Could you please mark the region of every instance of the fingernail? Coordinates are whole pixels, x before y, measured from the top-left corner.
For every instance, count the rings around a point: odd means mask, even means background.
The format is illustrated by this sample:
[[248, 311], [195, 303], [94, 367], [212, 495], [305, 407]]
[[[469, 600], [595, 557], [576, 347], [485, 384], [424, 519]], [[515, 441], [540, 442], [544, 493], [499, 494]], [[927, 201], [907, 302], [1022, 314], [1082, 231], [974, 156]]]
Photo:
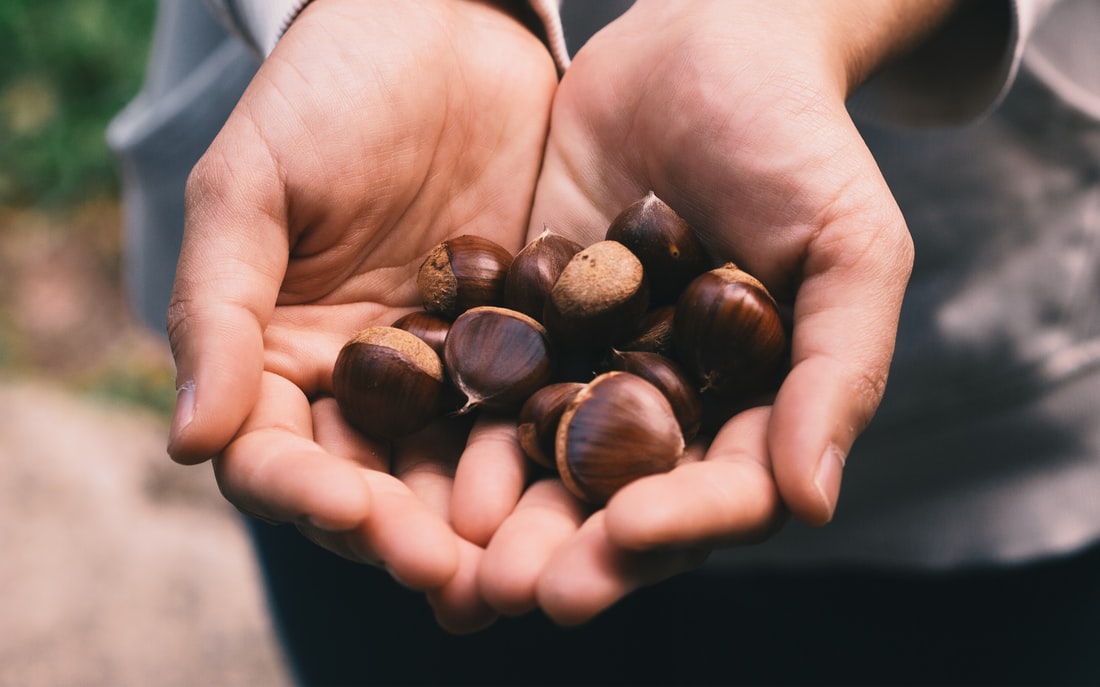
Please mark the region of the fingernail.
[[177, 389], [177, 397], [169, 434], [169, 446], [175, 444], [181, 434], [192, 421], [194, 416], [195, 396], [195, 387], [193, 381], [187, 381]]
[[834, 445], [830, 444], [821, 456], [815, 473], [814, 484], [828, 512], [828, 517], [826, 521], [831, 520], [834, 513], [839, 495], [843, 470], [846, 458], [846, 454]]

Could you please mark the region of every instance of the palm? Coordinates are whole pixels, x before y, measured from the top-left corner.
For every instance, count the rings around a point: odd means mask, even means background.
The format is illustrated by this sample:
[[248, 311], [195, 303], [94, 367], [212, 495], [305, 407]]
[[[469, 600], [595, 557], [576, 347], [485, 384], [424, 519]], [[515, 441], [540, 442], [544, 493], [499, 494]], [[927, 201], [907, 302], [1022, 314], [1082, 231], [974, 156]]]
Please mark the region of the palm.
[[498, 10], [475, 3], [405, 3], [375, 7], [357, 0], [329, 0], [306, 10], [264, 65], [189, 182], [188, 224], [169, 321], [182, 379], [191, 378], [198, 400], [193, 421], [172, 446], [173, 457], [190, 463], [218, 453], [215, 465], [222, 490], [241, 509], [271, 520], [296, 522], [316, 541], [344, 555], [370, 561], [384, 560], [397, 577], [418, 588], [438, 587], [453, 576], [465, 549], [446, 525], [450, 477], [468, 428], [442, 426], [391, 447], [350, 432], [327, 395], [335, 354], [356, 329], [387, 323], [418, 304], [414, 274], [430, 247], [450, 236], [476, 232], [515, 250], [522, 243], [541, 154], [556, 75], [546, 50], [526, 29]]
[[[774, 30], [714, 19], [698, 22], [669, 3], [640, 4], [584, 47], [560, 84], [555, 100], [550, 136], [532, 214], [531, 234], [547, 224], [588, 243], [601, 238], [612, 216], [651, 189], [683, 214], [698, 230], [716, 257], [735, 261], [761, 278], [794, 312], [793, 369], [773, 405], [744, 412], [729, 422], [696, 461], [625, 487], [602, 511], [589, 515], [555, 485], [541, 485], [539, 494], [522, 499], [489, 547], [482, 570], [482, 586], [495, 606], [517, 612], [538, 603], [562, 623], [584, 620], [638, 586], [700, 563], [710, 548], [757, 540], [777, 529], [788, 509], [809, 522], [822, 523], [832, 515], [816, 479], [816, 460], [831, 450], [846, 451], [876, 406], [890, 356], [898, 308], [911, 257], [903, 221], [844, 109], [842, 88], [829, 73], [801, 71], [808, 62]], [[712, 3], [719, 13], [738, 10], [738, 3]]]

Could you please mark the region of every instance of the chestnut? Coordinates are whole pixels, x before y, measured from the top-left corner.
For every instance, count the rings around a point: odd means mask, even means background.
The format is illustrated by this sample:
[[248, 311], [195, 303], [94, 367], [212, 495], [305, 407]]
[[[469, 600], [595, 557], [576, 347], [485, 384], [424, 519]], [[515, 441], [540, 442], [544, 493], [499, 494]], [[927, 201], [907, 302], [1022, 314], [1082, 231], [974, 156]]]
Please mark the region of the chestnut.
[[552, 470], [556, 469], [555, 454], [556, 431], [562, 414], [568, 404], [579, 391], [586, 385], [580, 382], [558, 382], [542, 387], [529, 397], [520, 410], [517, 421], [518, 441], [525, 454], [536, 464]]
[[787, 336], [776, 302], [761, 282], [732, 263], [727, 264], [696, 277], [685, 289], [676, 306], [673, 331], [678, 358], [684, 366], [701, 384], [700, 390], [726, 396], [744, 395], [758, 392], [763, 384], [773, 380], [786, 355]]
[[621, 350], [650, 352], [660, 354], [670, 358], [675, 358], [675, 347], [673, 335], [673, 326], [675, 310], [675, 305], [664, 305], [653, 309], [646, 313], [639, 322], [636, 332], [631, 337], [616, 345]]
[[536, 319], [541, 319], [545, 308], [545, 303], [550, 291], [564, 267], [584, 246], [546, 228], [541, 234], [516, 254], [506, 274], [504, 286], [504, 305]]
[[619, 488], [640, 477], [672, 470], [683, 455], [685, 442], [671, 405], [659, 389], [642, 378], [627, 372], [611, 371], [596, 377], [574, 396], [562, 414], [555, 438], [555, 455], [558, 472], [564, 484], [575, 496], [596, 506], [604, 505]]
[[504, 280], [513, 257], [509, 251], [492, 240], [476, 235], [463, 235], [442, 242], [433, 248], [418, 270], [417, 285], [425, 310], [453, 318], [467, 309], [483, 305], [499, 305], [503, 302]]
[[440, 402], [444, 387], [444, 375], [442, 361], [429, 345], [410, 332], [393, 327], [369, 327], [357, 333], [341, 348], [334, 367], [332, 381], [333, 394], [342, 413], [350, 425], [369, 436], [383, 438], [395, 438], [409, 434], [427, 425], [440, 415]]
[[674, 361], [662, 355], [650, 352], [613, 350], [609, 362], [610, 369], [632, 373], [648, 381], [658, 388], [669, 401], [680, 425], [685, 441], [690, 441], [698, 434], [703, 418], [703, 402], [701, 396], [694, 386], [686, 371]]
[[675, 302], [683, 288], [695, 277], [713, 267], [712, 261], [693, 228], [670, 207], [651, 191], [646, 196], [630, 205], [614, 218], [606, 233], [606, 239], [621, 242], [638, 257], [645, 269], [650, 283], [651, 297], [654, 303], [663, 304]]
[[435, 352], [442, 358], [443, 354], [443, 346], [451, 324], [450, 320], [437, 313], [421, 310], [408, 313], [393, 322], [392, 326], [412, 333], [430, 345]]
[[459, 413], [464, 414], [478, 407], [491, 412], [506, 413], [518, 410], [531, 394], [551, 381], [554, 367], [551, 343], [543, 326], [535, 320], [519, 312], [497, 306], [479, 306], [468, 310], [457, 317], [452, 324], [444, 346], [445, 369], [454, 385], [467, 399]]
[[637, 323], [648, 308], [649, 298], [648, 282], [641, 261], [622, 244], [614, 241], [600, 241], [575, 254], [558, 277], [547, 300], [543, 320], [551, 335], [564, 346], [582, 349], [603, 349], [635, 331]]

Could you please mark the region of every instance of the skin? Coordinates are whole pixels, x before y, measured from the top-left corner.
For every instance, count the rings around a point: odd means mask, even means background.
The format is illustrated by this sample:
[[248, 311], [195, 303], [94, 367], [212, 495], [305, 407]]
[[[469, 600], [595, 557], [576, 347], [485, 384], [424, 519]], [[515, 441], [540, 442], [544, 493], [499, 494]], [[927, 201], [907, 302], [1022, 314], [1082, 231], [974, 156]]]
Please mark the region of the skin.
[[[700, 565], [712, 549], [754, 542], [774, 532], [790, 514], [812, 524], [827, 523], [835, 509], [844, 457], [881, 400], [913, 249], [901, 215], [844, 108], [844, 98], [871, 70], [936, 25], [948, 4], [923, 0], [858, 4], [643, 0], [584, 47], [559, 85], [546, 50], [523, 25], [494, 5], [458, 0], [411, 3], [329, 0], [311, 4], [279, 43], [189, 181], [187, 225], [168, 325], [181, 388], [168, 449], [174, 460], [191, 465], [211, 458], [223, 494], [242, 511], [267, 520], [294, 523], [317, 544], [355, 560], [386, 567], [401, 584], [424, 591], [442, 627], [455, 632], [475, 631], [496, 617], [540, 608], [560, 624], [582, 623], [637, 588]], [[739, 414], [674, 472], [630, 484], [597, 513], [574, 500], [554, 478], [527, 484], [527, 470], [509, 421], [446, 421], [391, 445], [366, 439], [349, 429], [330, 398], [330, 372], [340, 346], [360, 327], [387, 323], [416, 306], [415, 270], [430, 248], [447, 237], [478, 232], [514, 251], [549, 225], [585, 244], [598, 240], [616, 212], [651, 189], [698, 228], [713, 254], [738, 261], [794, 309], [793, 368], [772, 404]]]
[[490, 3], [446, 1], [408, 3], [327, 0], [306, 9], [263, 65], [223, 129], [188, 180], [185, 238], [167, 322], [180, 390], [169, 443], [169, 455], [185, 465], [212, 459], [222, 493], [242, 511], [270, 521], [295, 523], [313, 541], [347, 558], [386, 567], [403, 585], [431, 592], [441, 623], [458, 631], [479, 627], [494, 617], [478, 599], [451, 590], [472, 577], [482, 550], [458, 537], [450, 524], [449, 502], [454, 468], [471, 428], [467, 423], [443, 423], [392, 445], [363, 438], [347, 428], [330, 396], [332, 367], [340, 347], [358, 328], [390, 322], [418, 306], [415, 273], [430, 248], [448, 237], [476, 232], [517, 252], [527, 227], [558, 72], [544, 46], [515, 18]]
[[640, 2], [581, 49], [556, 93], [549, 143], [536, 195], [530, 237], [543, 225], [572, 229], [581, 243], [596, 241], [618, 211], [652, 189], [698, 229], [712, 254], [739, 263], [794, 309], [792, 368], [772, 404], [736, 415], [707, 446], [694, 447], [701, 460], [688, 461], [667, 474], [640, 479], [619, 491], [604, 509], [591, 513], [554, 485], [532, 486], [488, 540], [489, 526], [464, 527], [481, 494], [457, 479], [452, 506], [457, 529], [488, 545], [479, 576], [481, 593], [500, 612], [514, 615], [538, 607], [562, 625], [583, 623], [634, 590], [702, 564], [711, 550], [759, 541], [775, 532], [790, 515], [817, 526], [829, 522], [835, 510], [845, 457], [876, 409], [885, 387], [902, 296], [912, 266], [912, 244], [902, 216], [843, 105], [846, 97], [870, 69], [899, 51], [942, 17], [947, 5], [869, 4], [889, 13], [871, 17], [866, 6], [812, 3], [736, 2]]

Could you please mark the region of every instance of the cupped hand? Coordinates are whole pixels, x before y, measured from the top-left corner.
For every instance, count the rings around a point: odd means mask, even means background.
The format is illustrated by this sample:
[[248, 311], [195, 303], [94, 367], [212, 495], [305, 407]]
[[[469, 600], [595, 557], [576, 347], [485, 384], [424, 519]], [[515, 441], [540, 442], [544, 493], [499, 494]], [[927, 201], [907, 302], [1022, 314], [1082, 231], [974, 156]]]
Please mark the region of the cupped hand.
[[448, 515], [452, 474], [471, 427], [461, 422], [443, 422], [393, 445], [370, 440], [351, 432], [330, 397], [332, 368], [341, 345], [360, 327], [389, 323], [418, 304], [415, 272], [430, 248], [446, 238], [467, 233], [486, 235], [514, 252], [524, 242], [557, 73], [544, 45], [513, 17], [491, 3], [452, 0], [412, 3], [327, 0], [309, 5], [266, 60], [222, 130], [189, 179], [185, 236], [167, 322], [180, 388], [168, 449], [174, 460], [189, 464], [213, 458], [220, 489], [239, 509], [269, 521], [294, 523], [316, 542], [346, 557], [382, 565], [411, 588], [431, 590], [442, 623], [462, 630], [485, 611], [467, 591], [480, 550], [454, 534]]
[[[478, 578], [486, 599], [501, 612], [515, 614], [539, 607], [563, 625], [584, 622], [633, 590], [702, 564], [712, 549], [753, 543], [774, 533], [790, 514], [813, 525], [829, 522], [836, 507], [844, 459], [881, 399], [892, 353], [901, 300], [912, 264], [912, 243], [899, 210], [844, 106], [850, 88], [903, 37], [880, 35], [881, 44], [858, 44], [875, 32], [854, 30], [870, 19], [811, 3], [742, 2], [670, 3], [642, 0], [580, 50], [555, 95], [548, 146], [531, 216], [531, 236], [547, 225], [586, 244], [601, 239], [612, 217], [651, 189], [695, 226], [716, 259], [731, 260], [761, 279], [793, 313], [791, 368], [773, 402], [736, 415], [688, 460], [667, 474], [644, 478], [625, 487], [596, 513], [576, 502], [556, 479], [539, 482], [525, 492], [509, 517], [480, 530], [489, 541]], [[458, 522], [464, 522], [483, 492], [459, 481], [451, 504]]]

